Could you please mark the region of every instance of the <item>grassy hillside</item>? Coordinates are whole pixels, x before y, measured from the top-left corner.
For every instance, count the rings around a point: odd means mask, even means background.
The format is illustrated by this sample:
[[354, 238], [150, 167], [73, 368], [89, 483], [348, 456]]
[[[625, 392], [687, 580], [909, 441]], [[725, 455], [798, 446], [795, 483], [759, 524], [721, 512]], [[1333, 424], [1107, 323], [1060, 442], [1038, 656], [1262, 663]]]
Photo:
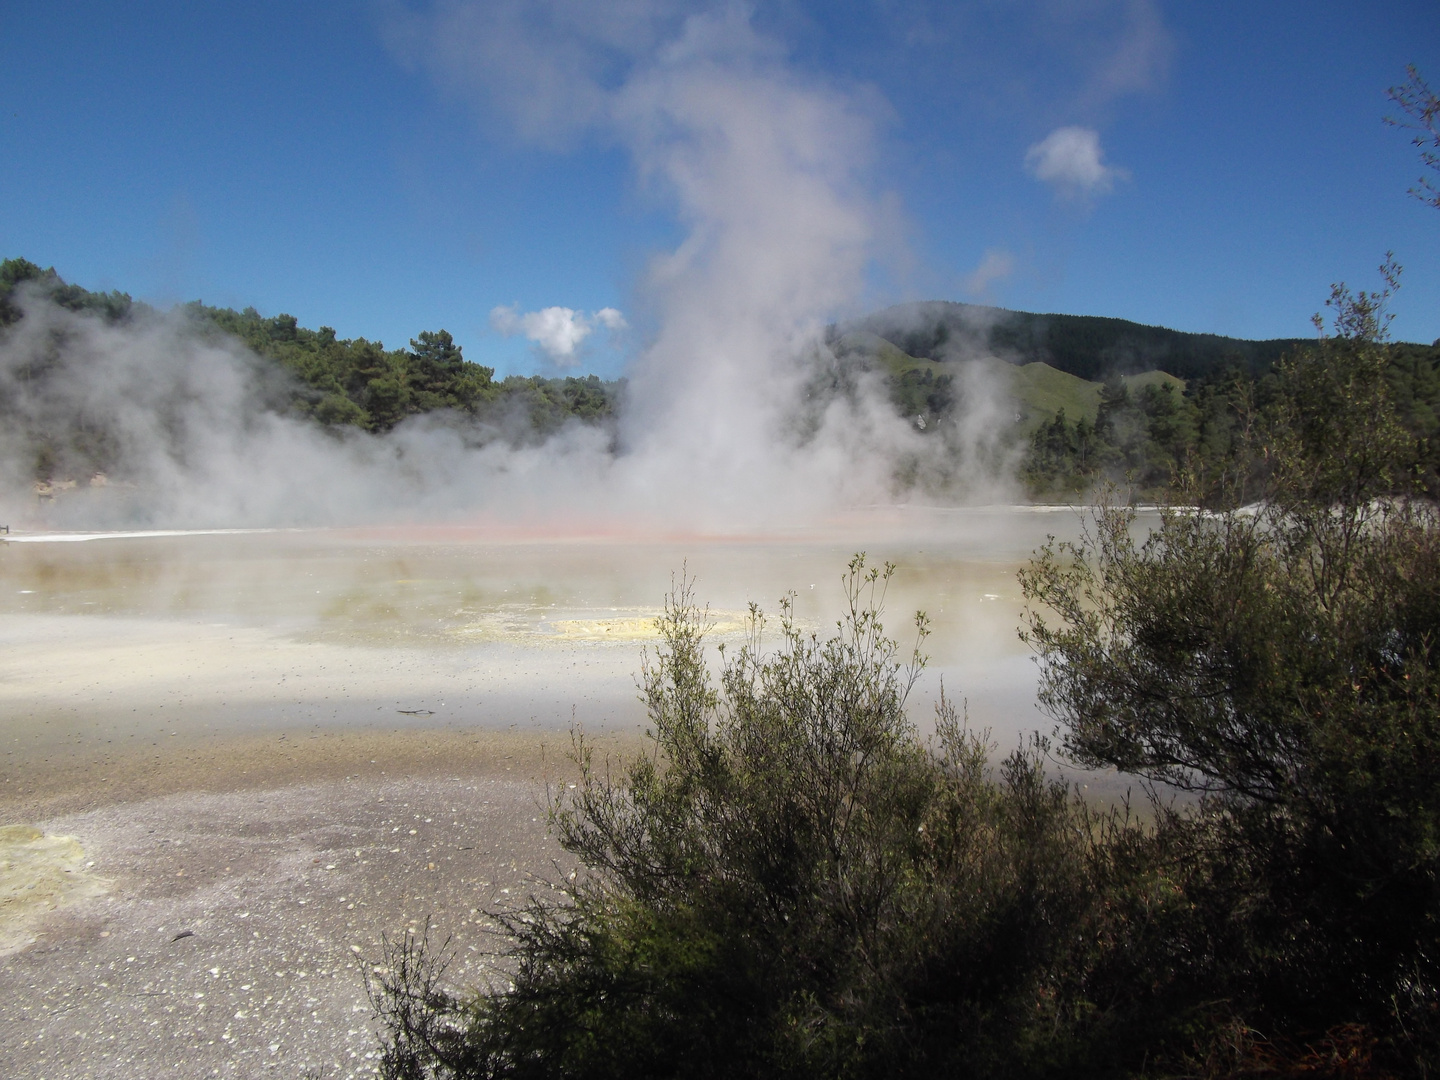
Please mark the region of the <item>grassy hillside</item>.
[[1133, 396], [1145, 387], [1152, 386], [1162, 388], [1169, 385], [1177, 393], [1183, 393], [1186, 386], [1186, 380], [1159, 370], [1154, 370], [1132, 375], [1123, 376], [1122, 381]]
[[842, 355], [859, 355], [869, 357], [892, 378], [899, 378], [908, 372], [935, 368], [935, 361], [915, 357], [907, 354], [891, 342], [868, 331], [859, 330], [844, 334], [834, 345], [835, 351]]
[[[948, 412], [956, 402], [955, 365], [947, 361], [909, 355], [889, 340], [864, 330], [845, 333], [833, 343], [836, 353], [882, 373], [889, 385], [892, 399], [901, 415], [926, 418], [927, 422]], [[1040, 361], [1023, 364], [996, 364], [997, 373], [1007, 379], [1017, 418], [1017, 434], [1029, 439], [1037, 429], [1063, 411], [1071, 423], [1083, 419], [1094, 425], [1100, 410], [1102, 383], [1081, 378]], [[1121, 377], [1120, 381], [1133, 396], [1148, 386], [1172, 386], [1177, 396], [1184, 393], [1185, 381], [1159, 369]]]
[[[1103, 383], [1085, 380], [1040, 362], [1009, 366], [1012, 394], [1015, 400], [1019, 432], [1028, 439], [1043, 424], [1062, 412], [1072, 422], [1083, 418], [1092, 425], [1096, 424], [1100, 411]], [[1172, 387], [1177, 396], [1184, 393], [1185, 381], [1162, 371], [1152, 371], [1121, 377], [1120, 381], [1132, 397], [1137, 397], [1145, 387]]]
[[1015, 397], [1020, 430], [1027, 438], [1043, 423], [1062, 411], [1073, 421], [1084, 417], [1093, 424], [1099, 411], [1101, 384], [1084, 380], [1040, 362], [1011, 367], [1013, 393]]

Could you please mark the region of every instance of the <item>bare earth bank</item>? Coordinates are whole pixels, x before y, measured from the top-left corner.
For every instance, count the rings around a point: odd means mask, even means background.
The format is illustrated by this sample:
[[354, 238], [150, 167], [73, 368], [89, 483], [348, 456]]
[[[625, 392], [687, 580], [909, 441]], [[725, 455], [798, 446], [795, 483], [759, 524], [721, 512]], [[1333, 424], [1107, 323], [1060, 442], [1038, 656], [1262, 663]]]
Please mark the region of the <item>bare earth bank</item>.
[[400, 732], [336, 732], [204, 742], [104, 763], [32, 769], [0, 791], [0, 875], [0, 955], [0, 1060], [8, 1077], [41, 1078], [352, 1076], [372, 1075], [376, 1043], [362, 972], [379, 958], [382, 939], [431, 926], [432, 939], [454, 939], [453, 984], [475, 986], [504, 975], [485, 959], [498, 945], [485, 911], [518, 903], [569, 870], [546, 828], [546, 790], [568, 782], [567, 735], [411, 730]]

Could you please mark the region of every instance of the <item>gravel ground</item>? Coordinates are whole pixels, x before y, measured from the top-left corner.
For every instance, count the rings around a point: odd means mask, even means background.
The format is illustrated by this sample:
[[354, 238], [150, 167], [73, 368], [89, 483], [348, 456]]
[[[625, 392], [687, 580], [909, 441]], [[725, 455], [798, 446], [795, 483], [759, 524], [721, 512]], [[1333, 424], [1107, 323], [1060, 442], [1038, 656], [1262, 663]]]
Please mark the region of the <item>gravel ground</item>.
[[[130, 784], [103, 796], [31, 777], [26, 789], [31, 810], [71, 808], [30, 822], [48, 836], [74, 836], [85, 853], [75, 898], [30, 921], [34, 943], [0, 961], [0, 1058], [5, 1076], [21, 1078], [372, 1076], [377, 1042], [362, 975], [380, 956], [382, 939], [430, 927], [432, 940], [451, 938], [456, 957], [449, 978], [453, 985], [482, 985], [497, 974], [489, 911], [515, 904], [567, 871], [545, 825], [545, 790], [566, 781], [536, 737], [450, 734], [352, 737], [323, 751], [313, 743], [307, 761], [275, 752], [273, 770], [253, 767], [267, 758], [263, 744], [191, 751], [169, 782], [187, 774], [208, 777], [207, 789], [123, 797]], [[164, 762], [134, 775], [164, 782]], [[113, 761], [105, 772], [126, 776], [126, 764]], [[18, 806], [0, 807], [13, 823]]]

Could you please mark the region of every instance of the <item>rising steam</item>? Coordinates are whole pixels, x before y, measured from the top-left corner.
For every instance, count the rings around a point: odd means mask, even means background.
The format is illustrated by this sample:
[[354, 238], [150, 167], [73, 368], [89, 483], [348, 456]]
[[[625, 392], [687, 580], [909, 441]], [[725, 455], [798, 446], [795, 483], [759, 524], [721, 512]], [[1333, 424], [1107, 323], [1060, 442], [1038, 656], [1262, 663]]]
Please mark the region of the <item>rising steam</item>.
[[[915, 491], [994, 496], [1004, 400], [981, 364], [968, 368], [957, 423], [938, 438], [895, 414], [874, 374], [849, 369], [825, 342], [825, 324], [854, 311], [885, 232], [886, 203], [869, 180], [877, 114], [872, 99], [803, 77], [737, 5], [691, 14], [662, 5], [555, 3], [444, 4], [428, 15], [396, 17], [396, 49], [424, 60], [441, 86], [508, 120], [521, 137], [559, 147], [591, 128], [624, 142], [642, 182], [671, 204], [687, 234], [681, 246], [654, 259], [636, 289], [636, 306], [654, 315], [655, 333], [634, 360], [618, 437], [575, 423], [538, 448], [480, 439], [441, 417], [414, 418], [384, 436], [333, 433], [272, 411], [267, 369], [235, 343], [207, 337], [178, 313], [116, 326], [66, 312], [33, 295], [0, 350], [0, 399], [28, 425], [97, 423], [127, 466], [125, 480], [79, 498], [58, 500], [48, 512], [54, 524], [277, 525], [408, 519], [614, 520], [728, 531], [792, 522], [855, 504], [893, 501]], [[497, 309], [499, 320], [564, 358], [597, 326], [619, 327], [620, 313]], [[10, 516], [28, 512], [31, 462], [0, 433], [0, 480]], [[25, 376], [62, 354], [67, 371], [38, 389]]]

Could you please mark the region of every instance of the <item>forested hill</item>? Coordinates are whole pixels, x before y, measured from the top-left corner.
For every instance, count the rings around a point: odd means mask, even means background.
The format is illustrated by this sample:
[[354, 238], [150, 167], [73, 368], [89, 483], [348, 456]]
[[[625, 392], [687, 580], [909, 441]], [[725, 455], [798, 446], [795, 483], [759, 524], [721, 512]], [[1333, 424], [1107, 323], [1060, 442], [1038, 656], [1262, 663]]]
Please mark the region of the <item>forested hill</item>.
[[[1252, 418], [1273, 399], [1276, 368], [1286, 360], [1319, 349], [1317, 338], [1256, 341], [1187, 333], [1110, 318], [1037, 314], [940, 301], [899, 305], [833, 328], [829, 341], [838, 356], [883, 373], [896, 409], [927, 434], [948, 432], [970, 412], [959, 373], [964, 360], [988, 364], [1009, 397], [1015, 423], [1007, 437], [1020, 445], [1019, 473], [1034, 498], [1074, 500], [1110, 482], [1142, 497], [1160, 497], [1180, 469], [1223, 475], [1240, 453]], [[1414, 441], [1413, 468], [1440, 491], [1440, 342], [1431, 345], [1396, 343], [1381, 346], [1391, 399]]]
[[[242, 311], [208, 306], [196, 300], [180, 309], [197, 336], [218, 341], [232, 337], [281, 370], [281, 377], [264, 379], [267, 407], [310, 418], [329, 427], [385, 431], [412, 415], [443, 411], [470, 416], [489, 429], [517, 442], [542, 439], [571, 419], [598, 424], [613, 419], [622, 383], [592, 376], [556, 378], [511, 376], [497, 382], [492, 368], [466, 361], [459, 346], [445, 330], [419, 332], [407, 349], [387, 349], [382, 342], [340, 337], [333, 328], [308, 329], [287, 313], [265, 318], [252, 307]], [[140, 325], [160, 313], [122, 292], [92, 292], [63, 280], [58, 273], [21, 258], [0, 261], [0, 332], [23, 319], [20, 290], [41, 295], [68, 311], [96, 316], [112, 325]], [[32, 434], [41, 479], [52, 469], [105, 471], [112, 463], [94, 447], [105, 441], [86, 438], [84, 452], [49, 420]], [[67, 378], [62, 347], [38, 369], [26, 360], [26, 378]]]
[[[1273, 396], [1274, 368], [1283, 359], [1318, 347], [1314, 338], [1253, 341], [1180, 332], [1111, 318], [1036, 314], [933, 300], [893, 307], [830, 330], [835, 369], [819, 364], [813, 392], [821, 398], [849, 384], [840, 372], [857, 367], [880, 375], [895, 411], [925, 436], [951, 443], [958, 464], [971, 416], [984, 414], [1034, 498], [1072, 500], [1108, 482], [1155, 497], [1182, 466], [1223, 473], [1241, 447], [1250, 416]], [[167, 326], [188, 346], [215, 344], [254, 357], [252, 407], [306, 418], [340, 435], [358, 429], [382, 433], [420, 414], [463, 431], [468, 443], [538, 443], [571, 421], [611, 428], [616, 420], [624, 383], [596, 378], [494, 377], [493, 369], [464, 360], [460, 347], [445, 330], [419, 332], [405, 349], [299, 325], [297, 318], [190, 303], [166, 317], [121, 292], [90, 292], [23, 258], [0, 261], [0, 345], [16, 341], [26, 292], [120, 330]], [[39, 483], [125, 472], [123, 442], [92, 405], [70, 407], [93, 359], [59, 333], [0, 354], [0, 428], [8, 454]], [[1437, 345], [1383, 345], [1391, 397], [1415, 441], [1414, 467], [1440, 492], [1440, 349]], [[988, 392], [1005, 398], [998, 412], [966, 397], [976, 392], [963, 373], [966, 360], [978, 360], [993, 370]], [[149, 403], [161, 416], [170, 405]]]
[[1227, 368], [1238, 368], [1256, 376], [1264, 373], [1281, 357], [1311, 339], [1279, 339], [1256, 341], [1184, 332], [1112, 318], [1023, 312], [947, 301], [928, 301], [897, 305], [872, 314], [842, 328], [844, 332], [868, 331], [890, 342], [911, 356], [939, 361], [989, 354], [1019, 365], [1039, 362], [1089, 381], [1103, 381], [1106, 377], [1158, 370], [1183, 379], [1200, 378]]

